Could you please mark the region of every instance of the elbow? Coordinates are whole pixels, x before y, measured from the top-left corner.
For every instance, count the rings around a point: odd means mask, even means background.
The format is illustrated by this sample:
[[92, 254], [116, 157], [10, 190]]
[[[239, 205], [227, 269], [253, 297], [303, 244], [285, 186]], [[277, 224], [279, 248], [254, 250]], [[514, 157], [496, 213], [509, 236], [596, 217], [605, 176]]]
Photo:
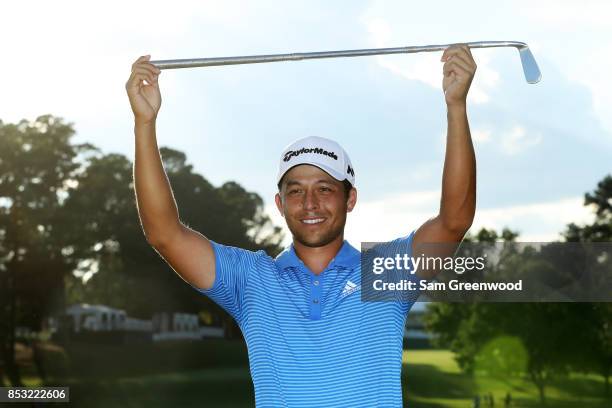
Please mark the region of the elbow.
[[143, 232], [146, 240], [149, 245], [155, 248], [159, 248], [159, 247], [163, 246], [163, 244], [162, 235], [158, 233], [154, 233], [151, 231], [144, 228], [143, 227]]
[[455, 217], [447, 217], [447, 219], [443, 219], [443, 224], [446, 230], [452, 233], [453, 235], [463, 237], [471, 227], [473, 222], [474, 216], [466, 217]]
[[156, 229], [155, 232], [148, 231], [144, 231], [146, 240], [149, 245], [156, 249], [167, 247], [169, 243], [176, 239], [183, 231], [183, 227], [180, 222], [178, 223], [167, 226], [162, 229]]
[[159, 239], [149, 235], [145, 234], [145, 238], [148, 244], [154, 248], [158, 248], [163, 245]]
[[161, 244], [160, 240], [149, 236], [145, 234], [145, 239], [147, 240], [147, 244], [151, 245], [154, 248], [158, 248], [162, 245]]
[[442, 206], [439, 216], [442, 225], [445, 230], [451, 233], [455, 236], [463, 237], [471, 227], [475, 216], [475, 205], [464, 205], [459, 208], [453, 209]]

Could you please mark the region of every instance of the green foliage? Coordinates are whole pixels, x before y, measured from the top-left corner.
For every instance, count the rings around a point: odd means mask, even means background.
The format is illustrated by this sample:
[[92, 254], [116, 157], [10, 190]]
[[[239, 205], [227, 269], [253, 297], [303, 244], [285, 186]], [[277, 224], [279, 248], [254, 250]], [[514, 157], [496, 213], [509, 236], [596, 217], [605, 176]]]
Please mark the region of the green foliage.
[[[575, 367], [584, 371], [594, 370], [602, 375], [605, 380], [605, 394], [609, 399], [611, 395], [610, 386], [610, 377], [612, 373], [612, 305], [608, 303], [590, 304], [588, 315], [582, 316], [585, 320], [591, 323], [585, 330], [583, 337], [585, 346], [580, 354], [582, 359], [578, 362], [573, 363]], [[595, 190], [585, 194], [584, 205], [593, 208], [595, 218], [594, 223], [580, 226], [574, 223], [569, 224], [563, 235], [568, 242], [612, 242], [612, 175], [608, 175], [599, 182]]]
[[61, 194], [65, 192], [65, 184], [78, 168], [78, 156], [92, 150], [92, 146], [87, 144], [73, 145], [69, 143], [74, 132], [71, 125], [64, 123], [62, 119], [45, 115], [32, 122], [23, 120], [17, 124], [5, 124], [0, 121], [0, 356], [6, 368], [6, 373], [12, 385], [20, 385], [20, 377], [15, 360], [14, 337], [14, 328], [19, 325], [38, 330], [43, 316], [50, 310], [57, 309], [63, 302], [63, 277], [76, 266], [62, 257], [61, 228]]
[[484, 377], [502, 379], [510, 377], [514, 377], [518, 378], [526, 372], [528, 361], [528, 354], [522, 342], [518, 337], [502, 335], [494, 338], [490, 340], [479, 349], [474, 358], [474, 372]]
[[596, 189], [591, 193], [585, 193], [584, 205], [593, 209], [595, 214], [595, 220], [593, 224], [580, 226], [574, 223], [570, 223], [563, 234], [567, 242], [608, 242], [612, 241], [612, 175], [607, 175], [604, 179], [599, 182]]
[[475, 234], [468, 233], [464, 238], [463, 242], [468, 242], [472, 243], [476, 242], [483, 243], [494, 243], [499, 241], [508, 242], [514, 242], [517, 237], [519, 236], [518, 232], [513, 231], [505, 227], [499, 235], [495, 230], [482, 228]]
[[[150, 318], [153, 312], [168, 311], [196, 312], [207, 310], [219, 316], [226, 316], [219, 308], [176, 276], [164, 261], [146, 241], [138, 217], [133, 182], [133, 164], [121, 154], [103, 154], [93, 144], [72, 144], [73, 124], [47, 114], [31, 121], [23, 120], [17, 124], [6, 124], [0, 121], [0, 357], [14, 386], [20, 382], [14, 358], [14, 329], [17, 325], [39, 330], [45, 317], [62, 312], [67, 304], [75, 302], [100, 303], [124, 309], [132, 316]], [[220, 187], [214, 187], [202, 176], [192, 171], [184, 153], [163, 146], [160, 151], [184, 223], [216, 241], [253, 250], [263, 249], [274, 255], [280, 252], [281, 232], [263, 212], [263, 201], [257, 194], [244, 190], [238, 183], [228, 182]]]
[[[545, 386], [554, 378], [567, 372], [569, 363], [566, 357], [575, 345], [572, 341], [573, 330], [580, 326], [574, 325], [578, 317], [574, 310], [566, 304], [538, 303], [473, 303], [469, 304], [434, 304], [429, 307], [426, 322], [427, 328], [437, 335], [438, 344], [455, 352], [457, 361], [461, 368], [467, 372], [489, 371], [503, 367], [511, 371], [521, 368], [538, 388], [542, 402], [545, 402]], [[498, 267], [508, 269], [504, 273], [528, 276], [536, 273], [547, 274], [554, 273], [554, 268], [548, 262], [531, 258], [529, 250], [518, 255], [516, 247], [508, 246]], [[504, 240], [513, 241], [518, 235], [506, 229], [500, 236], [493, 231], [482, 230], [471, 240], [478, 242], [494, 242], [501, 236]], [[506, 354], [498, 350], [503, 346], [516, 348], [515, 353]]]
[[[560, 376], [566, 375], [570, 370], [598, 373], [604, 377], [605, 396], [610, 397], [609, 379], [612, 372], [612, 306], [608, 303], [524, 303], [502, 304], [481, 303], [477, 304], [431, 304], [426, 315], [426, 327], [436, 335], [437, 345], [447, 347], [456, 353], [456, 361], [465, 372], [515, 372], [520, 366], [538, 388], [541, 401], [545, 401], [545, 387]], [[510, 246], [500, 265], [500, 273], [525, 278], [537, 276], [539, 282], [560, 284], [582, 272], [584, 261], [579, 255], [585, 251], [575, 248], [579, 253], [572, 253], [572, 246], [564, 253], [544, 247], [538, 257], [528, 251], [519, 254]], [[570, 224], [564, 234], [567, 242], [612, 242], [612, 176], [606, 176], [592, 193], [585, 194], [585, 205], [593, 208], [595, 215], [594, 224], [581, 226]], [[478, 242], [515, 241], [518, 234], [505, 228], [501, 234], [483, 228], [477, 234], [466, 236], [466, 242]], [[590, 253], [590, 258], [598, 255]]]

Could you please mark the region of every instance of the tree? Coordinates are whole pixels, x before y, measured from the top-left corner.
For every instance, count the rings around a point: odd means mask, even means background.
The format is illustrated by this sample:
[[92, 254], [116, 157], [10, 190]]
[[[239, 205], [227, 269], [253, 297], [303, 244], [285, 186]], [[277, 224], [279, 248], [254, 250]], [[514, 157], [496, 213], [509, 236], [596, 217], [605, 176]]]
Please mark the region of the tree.
[[62, 303], [63, 290], [62, 278], [75, 267], [64, 260], [61, 254], [61, 246], [56, 238], [63, 227], [58, 221], [61, 208], [61, 197], [65, 190], [65, 183], [79, 169], [75, 159], [93, 148], [90, 144], [70, 145], [70, 139], [74, 133], [71, 124], [67, 124], [61, 119], [47, 115], [39, 117], [33, 122], [23, 120], [17, 124], [5, 124], [0, 121], [0, 328], [0, 356], [11, 384], [15, 386], [21, 385], [18, 367], [15, 361], [15, 329], [17, 325], [27, 325], [35, 330], [39, 329], [44, 312]]
[[[487, 304], [465, 303], [431, 303], [425, 317], [426, 328], [436, 335], [434, 342], [441, 347], [448, 347], [455, 353], [457, 362], [464, 371], [472, 373], [475, 366], [475, 358], [480, 350], [488, 341], [501, 333], [500, 328], [489, 323], [498, 319], [490, 314], [495, 312], [495, 308], [489, 308]], [[519, 234], [505, 228], [499, 236], [496, 231], [483, 228], [475, 234], [468, 233], [463, 241], [469, 243], [486, 243], [491, 244], [497, 242], [500, 238], [511, 243]]]
[[[90, 159], [86, 168], [76, 179], [75, 188], [66, 201], [67, 216], [71, 218], [70, 224], [81, 226], [72, 239], [73, 243], [79, 242], [81, 249], [72, 255], [80, 259], [87, 259], [99, 269], [85, 286], [85, 291], [77, 285], [70, 285], [74, 290], [74, 301], [77, 297], [124, 309], [131, 315], [146, 318], [159, 311], [178, 311], [198, 313], [203, 307], [220, 311], [206, 298], [198, 294], [175, 275], [146, 241], [138, 217], [132, 180], [132, 163], [122, 156], [114, 154]], [[192, 172], [192, 166], [186, 164], [186, 157], [184, 153], [163, 146], [160, 150], [164, 166], [169, 178], [182, 222], [218, 242], [254, 250], [265, 249], [271, 256], [280, 252], [281, 233], [279, 227], [273, 226], [268, 216], [263, 213], [263, 201], [257, 194], [248, 192], [235, 182], [228, 182], [217, 188], [213, 186], [202, 176]]]
[[[587, 353], [577, 367], [586, 370], [593, 369], [601, 374], [604, 378], [605, 396], [610, 399], [610, 377], [612, 373], [612, 308], [609, 303], [590, 304], [590, 320], [592, 324], [586, 332], [588, 338], [584, 340], [590, 345], [582, 351]], [[595, 218], [593, 223], [580, 226], [574, 223], [570, 223], [563, 234], [566, 242], [612, 242], [612, 175], [606, 175], [597, 185], [595, 191], [586, 193], [584, 199], [584, 205], [590, 207], [594, 210]]]
[[[22, 325], [38, 331], [44, 317], [64, 312], [67, 296], [70, 301], [98, 302], [126, 309], [131, 316], [150, 318], [152, 313], [162, 311], [180, 311], [196, 313], [208, 308], [229, 319], [222, 310], [177, 278], [146, 240], [139, 223], [132, 180], [132, 163], [120, 154], [103, 155], [91, 144], [70, 144], [74, 132], [72, 125], [46, 114], [31, 122], [24, 120], [15, 125], [0, 122], [0, 371], [3, 366], [11, 384], [15, 386], [22, 385], [15, 357], [15, 328]], [[280, 252], [281, 232], [263, 212], [263, 200], [232, 181], [216, 188], [186, 165], [185, 153], [162, 147], [161, 152], [180, 210], [182, 221], [221, 243], [253, 249], [264, 249], [273, 256]]]
[[[526, 356], [524, 370], [539, 392], [541, 402], [546, 403], [546, 386], [553, 377], [567, 373], [568, 362], [566, 357], [575, 345], [572, 341], [573, 326], [567, 323], [576, 319], [570, 320], [572, 309], [566, 304], [544, 303], [444, 303], [430, 305], [425, 320], [428, 329], [436, 334], [438, 345], [449, 348], [456, 353], [457, 362], [464, 371], [473, 373], [476, 367], [489, 364], [482, 360], [488, 345], [508, 336], [518, 339]], [[511, 247], [495, 267], [499, 273], [510, 272], [515, 275], [532, 276], [545, 270], [550, 266], [548, 262], [542, 261], [533, 252], [525, 251], [519, 254]], [[499, 235], [494, 231], [483, 229], [474, 236], [467, 236], [467, 242], [495, 242], [501, 237], [504, 242], [513, 242], [519, 234], [506, 229]], [[497, 357], [501, 359], [513, 359], [513, 355]], [[505, 364], [516, 368], [516, 364]]]
[[[533, 383], [537, 386], [542, 403], [546, 400], [545, 387], [553, 376], [561, 375], [571, 369], [589, 372], [596, 371], [604, 377], [605, 396], [610, 398], [610, 376], [612, 372], [612, 308], [609, 303], [534, 303], [482, 304], [435, 304], [430, 307], [426, 319], [428, 328], [436, 334], [440, 345], [448, 347], [456, 353], [458, 362], [465, 371], [473, 371], [479, 354], [484, 347], [497, 336], [514, 336], [521, 341], [527, 356], [525, 369]], [[581, 248], [571, 247], [561, 252], [553, 247], [544, 246], [539, 257], [532, 257], [533, 253], [525, 252], [517, 256], [512, 254], [505, 259], [502, 265], [513, 273], [528, 277], [538, 275], [541, 280], [552, 276], [557, 283], [564, 277], [559, 274], [567, 274], [569, 279], [583, 271], [585, 257], [597, 258], [604, 253], [592, 253], [599, 249], [595, 246], [588, 254]], [[595, 214], [594, 223], [580, 226], [571, 222], [563, 234], [566, 242], [612, 242], [612, 176], [608, 175], [599, 183], [594, 191], [585, 194], [584, 205], [592, 207]], [[483, 229], [474, 236], [465, 237], [467, 242], [495, 242], [499, 237], [497, 232]], [[517, 234], [505, 229], [501, 236], [505, 242], [515, 240]]]
[[591, 193], [585, 193], [584, 205], [593, 208], [595, 215], [595, 219], [592, 224], [580, 226], [574, 223], [570, 223], [563, 235], [567, 242], [608, 242], [612, 241], [612, 175], [607, 175], [597, 184], [597, 188]]

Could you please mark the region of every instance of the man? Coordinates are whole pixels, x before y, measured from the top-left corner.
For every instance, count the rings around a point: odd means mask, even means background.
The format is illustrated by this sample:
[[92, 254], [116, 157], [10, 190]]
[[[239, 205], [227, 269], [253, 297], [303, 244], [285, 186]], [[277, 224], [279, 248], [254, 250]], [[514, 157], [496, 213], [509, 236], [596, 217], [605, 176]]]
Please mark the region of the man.
[[[137, 204], [146, 239], [183, 280], [219, 304], [237, 321], [245, 337], [258, 407], [398, 407], [403, 405], [400, 378], [404, 321], [413, 301], [365, 302], [360, 299], [360, 253], [343, 239], [347, 214], [356, 206], [355, 171], [346, 152], [336, 143], [328, 139], [313, 137], [299, 140], [285, 149], [281, 157], [277, 181], [279, 189], [275, 202], [293, 236], [293, 244], [274, 260], [262, 251], [253, 252], [216, 243], [182, 224], [156, 145], [155, 122], [161, 103], [158, 81], [160, 70], [148, 62], [151, 56], [143, 56], [134, 63], [126, 88], [134, 115], [136, 144], [134, 175]], [[475, 161], [466, 112], [466, 97], [477, 67], [468, 47], [458, 43], [443, 52], [443, 87], [447, 108], [448, 130], [439, 214], [426, 222], [406, 237], [393, 241], [394, 247], [407, 254], [419, 243], [459, 243], [470, 226], [475, 212]]]

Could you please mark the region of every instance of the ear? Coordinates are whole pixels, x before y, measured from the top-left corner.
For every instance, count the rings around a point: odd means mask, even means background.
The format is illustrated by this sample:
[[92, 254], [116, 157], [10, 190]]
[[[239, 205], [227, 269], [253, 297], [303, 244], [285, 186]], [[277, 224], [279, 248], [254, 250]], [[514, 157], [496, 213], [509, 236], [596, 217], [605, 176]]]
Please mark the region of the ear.
[[284, 213], [282, 205], [282, 201], [279, 193], [278, 192], [275, 196], [275, 201], [277, 208], [281, 215], [282, 216], [284, 217]]
[[355, 206], [357, 201], [357, 192], [356, 188], [353, 187], [349, 192], [349, 196], [347, 200], [347, 212], [351, 212]]

